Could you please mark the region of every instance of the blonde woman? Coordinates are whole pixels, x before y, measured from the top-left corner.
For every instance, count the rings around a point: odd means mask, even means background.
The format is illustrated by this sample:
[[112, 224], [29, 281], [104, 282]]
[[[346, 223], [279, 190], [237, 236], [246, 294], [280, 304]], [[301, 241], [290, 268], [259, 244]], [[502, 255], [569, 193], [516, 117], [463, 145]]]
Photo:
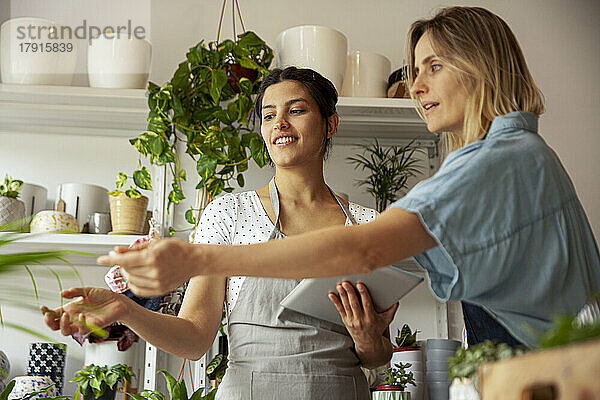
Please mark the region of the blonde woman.
[[97, 260], [102, 264], [123, 266], [135, 291], [146, 295], [166, 292], [193, 276], [215, 274], [293, 278], [334, 276], [352, 273], [365, 273], [413, 255], [429, 276], [432, 291], [441, 301], [462, 300], [469, 343], [493, 339], [513, 344], [536, 345], [538, 333], [548, 329], [553, 315], [578, 312], [591, 293], [600, 291], [600, 261], [597, 244], [571, 181], [556, 155], [538, 133], [538, 118], [544, 111], [543, 99], [531, 76], [517, 41], [507, 24], [495, 14], [479, 7], [450, 7], [442, 10], [431, 19], [417, 21], [411, 26], [408, 36], [409, 77], [411, 93], [431, 132], [445, 132], [450, 152], [436, 174], [415, 187], [403, 198], [393, 204], [372, 223], [348, 227], [334, 226], [277, 241], [249, 246], [195, 246], [176, 240], [162, 240], [138, 250], [119, 249]]

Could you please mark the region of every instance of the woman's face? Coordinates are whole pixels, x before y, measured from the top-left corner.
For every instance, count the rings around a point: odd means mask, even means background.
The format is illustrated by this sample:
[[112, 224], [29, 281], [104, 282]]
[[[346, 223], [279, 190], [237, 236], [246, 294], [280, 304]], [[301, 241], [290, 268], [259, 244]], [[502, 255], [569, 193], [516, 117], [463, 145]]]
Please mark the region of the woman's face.
[[458, 135], [462, 134], [465, 110], [468, 94], [466, 89], [459, 79], [459, 73], [452, 69], [436, 55], [431, 45], [429, 34], [425, 32], [415, 46], [414, 55], [415, 64], [414, 68], [416, 76], [410, 91], [420, 102], [425, 111], [427, 127], [430, 132], [450, 132]]
[[[300, 82], [288, 80], [269, 86], [265, 91], [262, 101], [262, 113], [261, 132], [272, 160], [279, 167], [290, 167], [304, 164], [313, 161], [322, 163], [323, 155], [323, 147], [326, 136], [326, 123], [315, 101], [308, 91]], [[330, 129], [332, 136], [334, 130]]]

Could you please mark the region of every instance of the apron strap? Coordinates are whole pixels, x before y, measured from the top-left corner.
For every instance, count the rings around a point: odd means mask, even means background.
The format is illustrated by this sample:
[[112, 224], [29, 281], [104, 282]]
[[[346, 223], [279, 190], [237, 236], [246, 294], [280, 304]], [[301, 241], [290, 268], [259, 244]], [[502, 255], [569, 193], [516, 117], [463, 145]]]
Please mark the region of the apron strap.
[[[271, 203], [275, 214], [275, 227], [272, 232], [270, 236], [269, 240], [275, 239], [280, 237], [280, 222], [279, 218], [280, 214], [280, 206], [278, 190], [275, 183], [275, 176], [269, 181], [269, 191]], [[356, 225], [357, 223], [354, 217], [350, 212], [348, 208], [344, 202], [342, 202], [329, 186], [327, 186], [328, 190], [329, 190], [333, 197], [341, 208], [345, 215], [350, 221], [352, 225]]]

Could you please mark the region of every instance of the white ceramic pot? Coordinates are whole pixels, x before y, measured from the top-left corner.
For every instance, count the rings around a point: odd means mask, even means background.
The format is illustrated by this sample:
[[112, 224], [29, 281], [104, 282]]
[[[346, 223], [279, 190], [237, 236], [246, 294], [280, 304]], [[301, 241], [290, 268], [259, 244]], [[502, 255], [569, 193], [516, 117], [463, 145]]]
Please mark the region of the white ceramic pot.
[[324, 26], [304, 25], [287, 29], [278, 35], [275, 48], [277, 67], [292, 66], [310, 68], [318, 72], [332, 82], [340, 94], [346, 69], [347, 41], [345, 35], [338, 31]]
[[[54, 383], [48, 376], [18, 376], [14, 378], [15, 382], [15, 386], [9, 395], [7, 400], [15, 400], [24, 397], [26, 394], [38, 391]], [[41, 397], [50, 397], [57, 396], [57, 389], [53, 386], [44, 393], [32, 397], [30, 400], [35, 400]]]
[[51, 210], [48, 210], [39, 212], [35, 215], [30, 225], [30, 233], [47, 233], [51, 232], [64, 231], [64, 233], [74, 233], [79, 232], [79, 229], [77, 221], [74, 216], [64, 212]]
[[110, 212], [110, 208], [108, 198], [108, 190], [100, 186], [89, 184], [69, 183], [65, 183], [58, 186], [55, 204], [55, 208], [59, 201], [63, 200], [65, 204], [65, 212], [72, 215], [76, 218], [79, 225], [79, 231], [83, 230], [84, 225], [88, 223], [90, 214], [97, 212], [106, 213]]
[[354, 50], [347, 57], [347, 61], [346, 70], [342, 92], [342, 96], [353, 97], [387, 97], [387, 83], [391, 70], [391, 63], [389, 59], [383, 55], [363, 50]]
[[70, 85], [72, 81], [77, 59], [78, 47], [78, 40], [73, 34], [71, 39], [68, 33], [58, 24], [48, 19], [29, 17], [9, 19], [0, 26], [0, 61], [2, 82], [6, 83], [40, 85]]
[[90, 87], [107, 88], [145, 88], [150, 70], [152, 54], [152, 45], [147, 41], [143, 39], [129, 38], [124, 36], [111, 38], [103, 35], [91, 40], [88, 49], [88, 74]]
[[480, 400], [480, 397], [471, 380], [466, 378], [461, 379], [455, 378], [450, 386], [449, 391], [449, 400]]
[[131, 347], [124, 351], [119, 351], [117, 347], [117, 341], [111, 340], [97, 343], [90, 343], [86, 341], [84, 345], [85, 358], [84, 365], [91, 365], [91, 364], [103, 366], [104, 365], [111, 366], [122, 363], [128, 366], [135, 367], [139, 342], [134, 342]]
[[[19, 199], [2, 196], [0, 196], [0, 226], [4, 225], [23, 219], [25, 216], [25, 204]], [[17, 226], [15, 229], [19, 229]]]
[[25, 215], [28, 217], [33, 216], [39, 212], [47, 209], [46, 204], [47, 200], [47, 196], [48, 190], [44, 187], [39, 185], [28, 183], [24, 183], [20, 191], [20, 199], [24, 202], [25, 206]]

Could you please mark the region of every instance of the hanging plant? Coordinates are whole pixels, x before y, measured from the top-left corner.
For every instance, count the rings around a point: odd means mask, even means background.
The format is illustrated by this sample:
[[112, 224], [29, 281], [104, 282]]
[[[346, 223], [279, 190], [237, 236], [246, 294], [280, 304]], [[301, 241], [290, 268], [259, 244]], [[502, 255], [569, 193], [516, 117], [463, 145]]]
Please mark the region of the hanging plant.
[[[217, 41], [207, 43], [201, 41], [187, 52], [185, 61], [181, 62], [170, 81], [161, 86], [148, 82], [148, 129], [130, 142], [139, 153], [138, 165], [141, 166], [141, 157], [147, 157], [151, 165], [167, 166], [172, 177], [172, 183], [168, 196], [168, 205], [177, 204], [186, 198], [181, 183], [186, 180], [187, 174], [181, 165], [181, 158], [185, 155], [178, 153], [178, 143], [185, 143], [185, 154], [194, 160], [198, 177], [197, 189], [205, 189], [210, 199], [222, 192], [233, 192], [232, 181], [244, 187], [244, 174], [251, 159], [261, 168], [268, 162], [268, 155], [256, 125], [253, 109], [253, 97], [258, 91], [262, 78], [268, 74], [273, 55], [272, 49], [253, 32], [248, 31], [236, 36], [236, 40]], [[185, 214], [185, 220], [196, 227], [199, 210], [192, 207]], [[143, 171], [139, 168], [132, 176], [141, 175]]]

